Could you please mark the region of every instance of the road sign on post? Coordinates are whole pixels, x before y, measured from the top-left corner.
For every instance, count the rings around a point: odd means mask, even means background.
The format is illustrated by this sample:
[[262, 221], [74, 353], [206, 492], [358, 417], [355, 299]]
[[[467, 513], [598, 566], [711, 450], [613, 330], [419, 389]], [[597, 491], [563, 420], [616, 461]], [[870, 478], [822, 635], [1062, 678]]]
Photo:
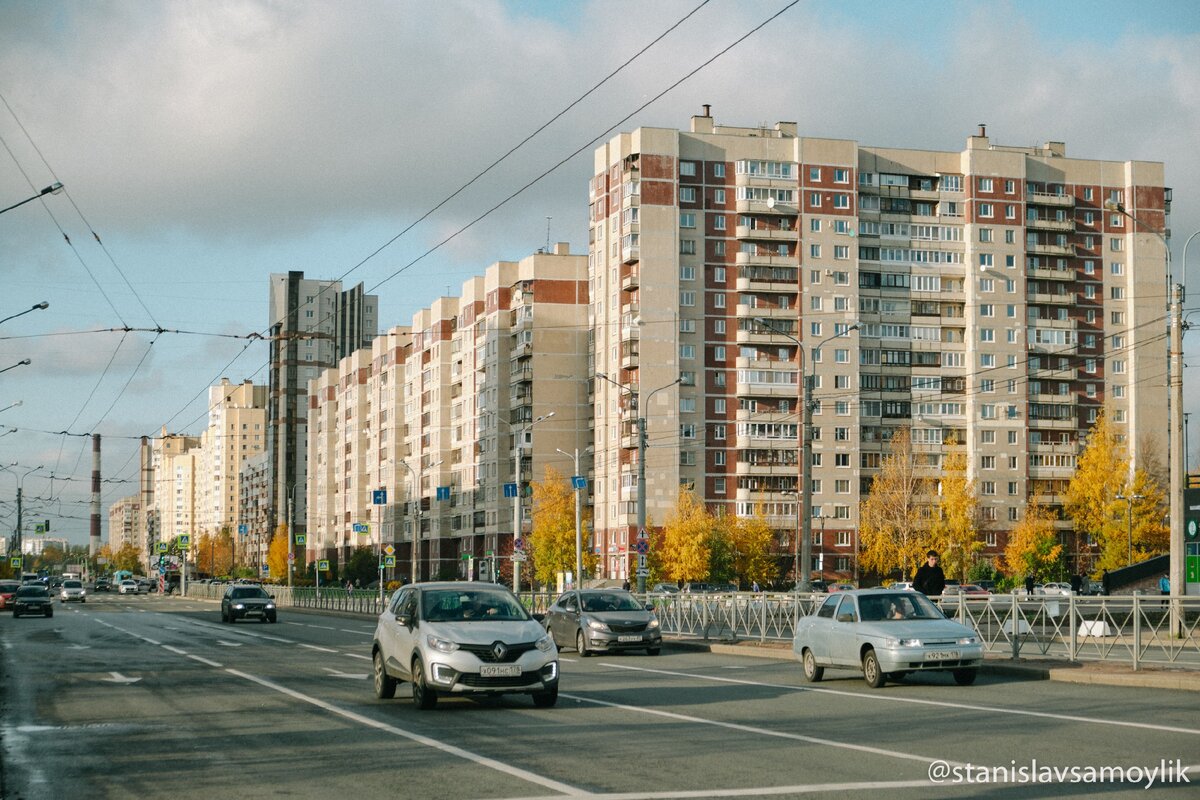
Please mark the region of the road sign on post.
[[572, 483], [572, 490], [585, 490], [587, 487], [587, 479], [583, 476], [575, 475], [571, 477]]
[[515, 483], [505, 483], [503, 486], [504, 498], [516, 498], [518, 495], [518, 485]]
[[451, 487], [447, 486], [438, 486], [436, 489], [436, 500], [442, 501], [443, 500], [450, 500]]
[[329, 571], [330, 565], [328, 560], [323, 559], [318, 561], [317, 568], [320, 571]]
[[295, 545], [306, 545], [306, 534], [297, 533], [295, 536]]
[[238, 524], [238, 531], [239, 535], [246, 535], [249, 531], [247, 524]]
[[372, 502], [376, 505], [383, 505], [387, 503], [387, 494], [386, 489], [379, 489], [372, 492]]
[[395, 567], [395, 555], [386, 555], [383, 561], [384, 567], [389, 568]]

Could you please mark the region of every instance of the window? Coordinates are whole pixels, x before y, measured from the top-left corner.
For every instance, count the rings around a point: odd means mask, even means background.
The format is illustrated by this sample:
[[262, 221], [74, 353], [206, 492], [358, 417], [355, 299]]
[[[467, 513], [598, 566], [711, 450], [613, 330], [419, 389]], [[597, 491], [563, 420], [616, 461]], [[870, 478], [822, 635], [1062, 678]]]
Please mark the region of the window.
[[714, 177], [720, 178], [724, 178], [726, 173], [725, 164], [723, 163], [718, 163], [713, 165], [713, 171]]
[[715, 346], [713, 351], [714, 357], [714, 361], [719, 362], [724, 362], [726, 359], [726, 346]]
[[821, 223], [822, 221], [818, 218], [812, 218], [810, 221], [810, 232], [821, 232]]
[[1119, 238], [1110, 238], [1110, 249], [1114, 251], [1123, 251], [1123, 240]]
[[722, 231], [726, 230], [726, 217], [723, 215], [715, 215], [713, 218], [713, 229], [717, 231]]
[[834, 183], [849, 183], [849, 170], [845, 169], [834, 169]]
[[979, 231], [979, 241], [983, 243], [988, 243], [993, 242], [993, 228], [981, 228]]
[[989, 203], [979, 203], [979, 216], [982, 218], [992, 218], [994, 214], [993, 204]]
[[696, 226], [695, 220], [696, 216], [694, 212], [680, 212], [680, 228], [695, 228]]
[[688, 290], [690, 291], [681, 291], [679, 296], [680, 298], [680, 306], [692, 307], [695, 306], [696, 292]]
[[694, 161], [680, 161], [679, 166], [679, 172], [680, 176], [691, 177], [695, 177], [696, 173], [696, 166]]
[[850, 453], [835, 453], [835, 467], [850, 467]]
[[985, 455], [981, 457], [981, 468], [987, 470], [995, 470], [996, 466], [996, 457], [993, 455]]
[[821, 179], [821, 171], [820, 167], [816, 166], [810, 166], [809, 171], [809, 180], [815, 182], [819, 182]]
[[1124, 270], [1122, 262], [1112, 262], [1110, 265], [1110, 270], [1112, 275], [1116, 276], [1120, 276], [1124, 274]]
[[724, 189], [715, 189], [713, 195], [713, 204], [717, 206], [723, 206], [726, 202], [726, 193]]
[[841, 245], [835, 245], [834, 250], [834, 259], [844, 260], [849, 258], [849, 246]]
[[722, 257], [726, 255], [726, 241], [718, 241], [714, 243], [714, 256]]
[[820, 193], [816, 192], [812, 192], [809, 199], [811, 207], [821, 207], [821, 197]]
[[810, 257], [815, 258], [820, 258], [821, 254], [821, 245], [814, 243], [810, 245]]
[[680, 203], [694, 203], [695, 201], [696, 191], [694, 187], [680, 187], [679, 192], [679, 199]]
[[850, 209], [850, 196], [847, 194], [834, 194], [834, 208], [839, 209]]
[[679, 412], [684, 413], [695, 412], [696, 408], [696, 402], [694, 397], [679, 397]]
[[680, 360], [694, 360], [695, 356], [695, 346], [690, 344], [680, 345]]
[[726, 295], [722, 293], [718, 293], [713, 296], [713, 304], [714, 308], [726, 308]]
[[713, 411], [714, 414], [726, 414], [726, 399], [722, 398], [718, 398], [714, 400]]
[[992, 253], [979, 253], [979, 264], [981, 268], [990, 268], [994, 266], [994, 258]]
[[726, 271], [724, 267], [715, 267], [713, 273], [713, 282], [719, 284], [724, 284], [726, 280]]
[[1015, 194], [1015, 180], [1005, 180], [1005, 190], [1004, 190], [1006, 194]]
[[987, 193], [991, 193], [994, 191], [992, 178], [982, 177], [977, 178], [977, 188], [979, 192]]

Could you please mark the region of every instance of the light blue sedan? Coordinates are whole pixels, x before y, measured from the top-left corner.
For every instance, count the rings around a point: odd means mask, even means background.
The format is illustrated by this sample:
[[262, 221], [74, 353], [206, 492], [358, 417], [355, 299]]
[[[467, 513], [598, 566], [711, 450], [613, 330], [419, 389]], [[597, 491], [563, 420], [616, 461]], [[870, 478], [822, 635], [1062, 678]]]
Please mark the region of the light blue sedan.
[[974, 682], [983, 657], [982, 642], [973, 630], [946, 618], [939, 609], [922, 594], [912, 591], [855, 590], [830, 595], [812, 616], [803, 617], [797, 622], [793, 651], [802, 662], [805, 679], [810, 682], [821, 681], [825, 667], [843, 667], [861, 669], [867, 684], [873, 688], [881, 687], [888, 679], [898, 680], [911, 671], [950, 671], [957, 684], [965, 686]]

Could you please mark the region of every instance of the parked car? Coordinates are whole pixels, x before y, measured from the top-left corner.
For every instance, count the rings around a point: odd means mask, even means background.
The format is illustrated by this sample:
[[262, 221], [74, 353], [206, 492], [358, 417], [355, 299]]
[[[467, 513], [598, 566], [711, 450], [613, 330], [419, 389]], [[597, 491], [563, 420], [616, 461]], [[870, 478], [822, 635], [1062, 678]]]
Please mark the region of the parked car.
[[909, 581], [897, 581], [884, 588], [899, 591], [907, 591], [913, 589], [913, 584]]
[[845, 583], [835, 583], [829, 585], [827, 589], [829, 593], [854, 590], [856, 588], [853, 584]]
[[139, 594], [139, 586], [136, 581], [129, 579], [124, 579], [118, 585], [118, 593], [123, 595], [128, 594]]
[[684, 584], [680, 591], [683, 594], [701, 594], [708, 593], [711, 589], [711, 584], [704, 582], [689, 582]]
[[6, 608], [21, 585], [18, 581], [8, 580], [0, 581], [0, 609]]
[[59, 598], [61, 603], [65, 603], [69, 601], [86, 602], [86, 592], [81, 581], [72, 579], [73, 580], [64, 580], [59, 591]]
[[221, 622], [232, 623], [239, 619], [258, 619], [265, 623], [275, 623], [277, 619], [277, 611], [273, 596], [259, 586], [240, 584], [229, 584], [225, 590], [221, 602]]
[[104, 591], [106, 592], [112, 589], [110, 578], [102, 577], [96, 580], [94, 586], [94, 591], [97, 592]]
[[378, 619], [372, 649], [375, 696], [381, 699], [393, 698], [399, 681], [411, 681], [413, 703], [421, 710], [433, 709], [440, 695], [522, 693], [531, 694], [536, 707], [554, 707], [558, 697], [559, 673], [558, 652], [551, 635], [533, 618], [507, 587], [491, 584], [449, 582], [409, 584], [397, 590]]
[[996, 589], [996, 582], [993, 580], [980, 580], [975, 583], [982, 588], [986, 589], [990, 593], [994, 593]]
[[19, 587], [12, 600], [13, 617], [17, 618], [23, 615], [33, 614], [48, 617], [53, 617], [53, 605], [49, 590], [43, 585], [39, 583], [31, 583]]
[[1047, 595], [1072, 596], [1073, 592], [1069, 583], [1059, 582], [1051, 582], [1042, 585], [1040, 594]]
[[149, 593], [157, 591], [158, 587], [158, 583], [157, 581], [145, 578], [141, 578], [136, 581], [139, 593]]
[[735, 584], [731, 583], [716, 583], [710, 585], [707, 591], [709, 593], [720, 594], [737, 593], [739, 590]]
[[677, 584], [669, 583], [656, 583], [650, 590], [651, 593], [664, 594], [675, 594], [679, 592], [679, 588]]
[[638, 649], [645, 649], [648, 654], [656, 655], [661, 651], [662, 639], [659, 621], [654, 614], [641, 605], [633, 595], [623, 590], [604, 589], [596, 590], [569, 591], [560, 596], [546, 613], [544, 622], [546, 628], [558, 646], [573, 646], [582, 658], [595, 652]]
[[949, 671], [960, 686], [974, 683], [983, 655], [983, 645], [973, 630], [946, 618], [930, 600], [918, 592], [900, 591], [855, 590], [830, 595], [813, 615], [802, 617], [797, 624], [792, 651], [802, 661], [805, 680], [812, 682], [820, 681], [827, 666], [861, 669], [868, 686], [879, 689], [888, 679], [897, 680], [913, 671]]

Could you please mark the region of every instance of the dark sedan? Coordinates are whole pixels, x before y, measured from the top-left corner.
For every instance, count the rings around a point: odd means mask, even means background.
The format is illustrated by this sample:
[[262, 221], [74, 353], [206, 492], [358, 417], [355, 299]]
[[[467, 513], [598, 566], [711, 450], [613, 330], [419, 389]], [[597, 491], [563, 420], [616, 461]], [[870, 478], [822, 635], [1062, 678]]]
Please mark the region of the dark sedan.
[[227, 587], [221, 601], [221, 618], [223, 622], [232, 623], [239, 619], [258, 619], [264, 622], [275, 623], [277, 618], [274, 598], [259, 586], [232, 584]]
[[49, 617], [53, 617], [53, 603], [48, 590], [45, 586], [38, 584], [27, 584], [18, 589], [11, 602], [14, 618], [31, 614]]
[[582, 658], [594, 652], [639, 649], [645, 649], [650, 655], [657, 655], [661, 650], [662, 638], [659, 620], [627, 591], [614, 589], [567, 591], [547, 611], [545, 619], [546, 628], [558, 645], [574, 646]]

